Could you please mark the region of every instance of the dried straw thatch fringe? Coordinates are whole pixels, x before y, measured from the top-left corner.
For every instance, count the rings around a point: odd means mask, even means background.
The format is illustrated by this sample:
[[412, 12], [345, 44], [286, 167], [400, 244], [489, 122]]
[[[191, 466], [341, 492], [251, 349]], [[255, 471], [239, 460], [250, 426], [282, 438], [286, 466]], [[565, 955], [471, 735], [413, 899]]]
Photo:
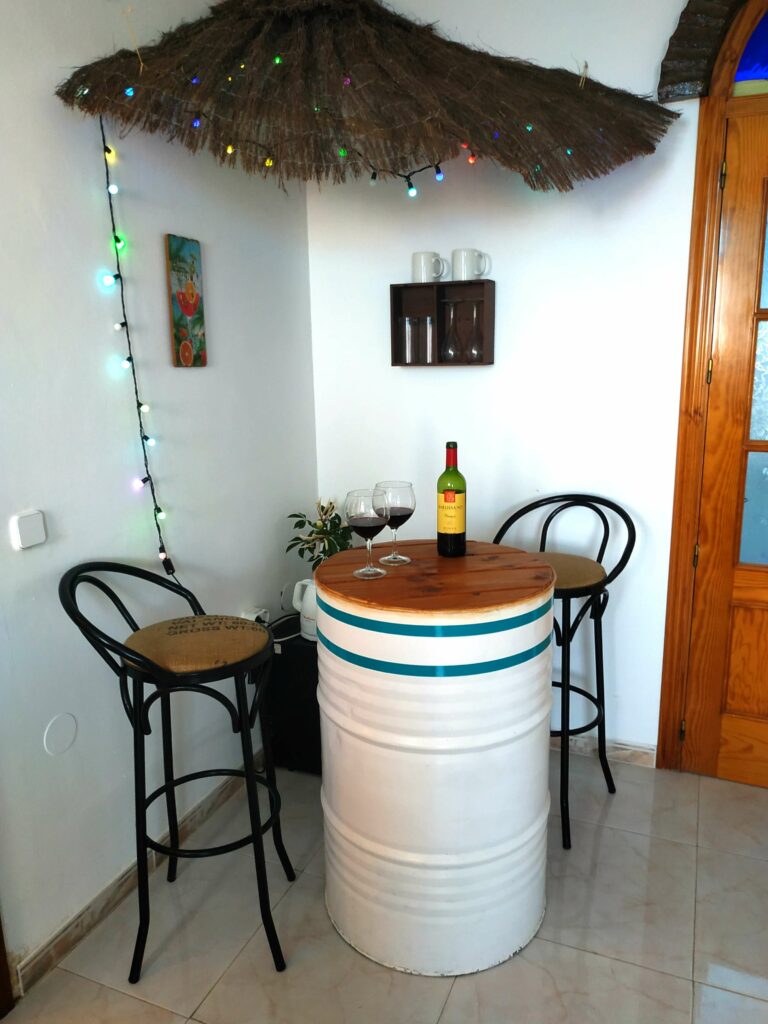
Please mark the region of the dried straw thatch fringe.
[[430, 25], [418, 25], [371, 0], [223, 0], [205, 17], [164, 34], [156, 45], [141, 47], [142, 71], [135, 50], [124, 50], [77, 70], [56, 92], [63, 101], [91, 115], [106, 114], [129, 128], [161, 133], [195, 151], [207, 147], [224, 163], [240, 163], [246, 171], [276, 178], [340, 182], [376, 169], [381, 176], [399, 174], [456, 157], [466, 142], [475, 153], [521, 174], [531, 188], [569, 190], [577, 180], [596, 178], [639, 155], [652, 153], [676, 114], [652, 102], [562, 69], [546, 69], [523, 61], [503, 58], [444, 39]]

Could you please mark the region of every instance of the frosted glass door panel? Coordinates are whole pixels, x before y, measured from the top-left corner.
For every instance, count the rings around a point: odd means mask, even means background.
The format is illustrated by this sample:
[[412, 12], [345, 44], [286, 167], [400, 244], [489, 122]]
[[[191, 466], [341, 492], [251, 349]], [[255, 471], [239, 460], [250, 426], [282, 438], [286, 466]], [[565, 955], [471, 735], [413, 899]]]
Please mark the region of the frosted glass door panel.
[[768, 440], [768, 322], [759, 322], [758, 327], [751, 413], [750, 440]]
[[768, 452], [750, 452], [748, 456], [742, 529], [740, 559], [742, 563], [768, 565]]

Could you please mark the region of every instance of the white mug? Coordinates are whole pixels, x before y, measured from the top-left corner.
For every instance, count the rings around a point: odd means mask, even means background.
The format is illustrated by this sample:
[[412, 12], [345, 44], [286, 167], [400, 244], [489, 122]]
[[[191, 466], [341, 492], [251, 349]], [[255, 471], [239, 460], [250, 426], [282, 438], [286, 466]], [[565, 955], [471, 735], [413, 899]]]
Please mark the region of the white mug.
[[452, 253], [452, 272], [453, 280], [470, 280], [487, 276], [491, 270], [491, 257], [486, 253], [473, 249], [455, 249]]
[[448, 262], [436, 252], [417, 252], [412, 254], [412, 282], [417, 283], [429, 283], [439, 280], [447, 274], [449, 269]]

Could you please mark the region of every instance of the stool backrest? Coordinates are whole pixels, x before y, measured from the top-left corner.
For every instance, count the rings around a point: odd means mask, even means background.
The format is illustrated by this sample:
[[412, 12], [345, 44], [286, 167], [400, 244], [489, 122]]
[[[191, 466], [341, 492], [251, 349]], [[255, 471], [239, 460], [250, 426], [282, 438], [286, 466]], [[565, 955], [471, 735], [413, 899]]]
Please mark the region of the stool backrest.
[[636, 539], [636, 529], [630, 516], [622, 507], [612, 500], [591, 494], [562, 494], [539, 499], [524, 506], [507, 518], [494, 537], [493, 542], [499, 544], [512, 525], [537, 510], [553, 505], [553, 509], [546, 516], [542, 525], [539, 543], [539, 551], [545, 551], [550, 528], [554, 520], [563, 513], [575, 508], [586, 508], [595, 514], [603, 530], [595, 561], [603, 564], [610, 537], [611, 525], [605, 510], [612, 512], [620, 519], [626, 529], [626, 540], [618, 560], [602, 582], [603, 587], [609, 585], [624, 569], [632, 553]]
[[121, 677], [122, 668], [120, 659], [125, 659], [154, 676], [164, 676], [168, 674], [148, 658], [132, 650], [97, 626], [87, 618], [78, 605], [77, 590], [81, 584], [88, 584], [103, 593], [115, 607], [132, 631], [137, 631], [140, 627], [121, 599], [106, 582], [93, 573], [115, 574], [137, 578], [171, 591], [186, 600], [194, 615], [204, 615], [204, 611], [194, 594], [174, 581], [144, 569], [120, 563], [95, 561], [79, 564], [66, 572], [59, 583], [59, 597], [65, 611], [88, 641], [116, 674]]

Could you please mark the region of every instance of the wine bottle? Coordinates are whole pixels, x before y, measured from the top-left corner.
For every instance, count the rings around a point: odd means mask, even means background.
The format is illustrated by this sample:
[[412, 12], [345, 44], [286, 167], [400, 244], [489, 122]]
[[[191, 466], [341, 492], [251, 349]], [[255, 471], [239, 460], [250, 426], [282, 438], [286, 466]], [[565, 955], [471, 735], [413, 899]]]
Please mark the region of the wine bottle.
[[466, 550], [466, 480], [457, 467], [457, 442], [446, 442], [446, 466], [444, 472], [439, 476], [437, 484], [437, 546], [438, 554], [445, 557], [456, 557], [465, 556]]

